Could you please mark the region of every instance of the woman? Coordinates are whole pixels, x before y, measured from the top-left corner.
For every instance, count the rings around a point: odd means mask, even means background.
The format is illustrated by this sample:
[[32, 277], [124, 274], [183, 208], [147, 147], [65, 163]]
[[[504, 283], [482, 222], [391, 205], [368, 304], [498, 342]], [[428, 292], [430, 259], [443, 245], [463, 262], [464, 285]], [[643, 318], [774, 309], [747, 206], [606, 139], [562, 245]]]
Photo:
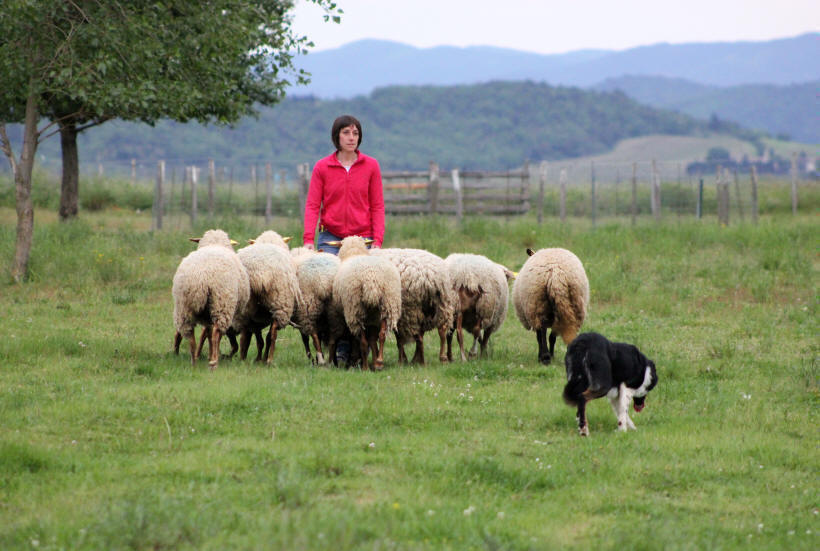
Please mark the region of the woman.
[[334, 121], [331, 131], [331, 138], [336, 148], [335, 152], [317, 162], [313, 170], [305, 206], [303, 244], [306, 248], [313, 249], [316, 227], [319, 222], [319, 234], [315, 247], [321, 251], [338, 254], [338, 247], [328, 246], [327, 242], [338, 241], [348, 236], [355, 235], [373, 239], [372, 247], [382, 247], [385, 227], [385, 213], [380, 168], [376, 159], [363, 154], [358, 149], [362, 140], [362, 130], [360, 122], [354, 116], [342, 115]]

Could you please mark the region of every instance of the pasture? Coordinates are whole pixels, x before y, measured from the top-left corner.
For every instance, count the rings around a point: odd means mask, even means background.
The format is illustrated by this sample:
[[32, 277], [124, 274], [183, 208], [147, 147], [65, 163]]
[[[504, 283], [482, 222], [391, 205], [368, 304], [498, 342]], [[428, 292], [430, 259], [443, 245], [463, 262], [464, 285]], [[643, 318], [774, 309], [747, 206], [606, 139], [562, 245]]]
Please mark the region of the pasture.
[[[188, 354], [172, 355], [171, 280], [179, 260], [192, 249], [189, 230], [150, 231], [150, 213], [107, 207], [61, 225], [52, 210], [37, 210], [30, 283], [0, 286], [0, 549], [281, 549], [332, 550], [431, 549], [817, 549], [820, 545], [819, 487], [820, 404], [817, 281], [820, 240], [816, 213], [766, 215], [759, 223], [721, 227], [713, 220], [606, 221], [593, 228], [581, 220], [562, 226], [552, 217], [539, 227], [532, 216], [508, 219], [466, 218], [460, 226], [445, 218], [388, 218], [387, 246], [422, 247], [443, 257], [452, 252], [477, 252], [518, 271], [526, 258], [525, 247], [561, 246], [574, 251], [585, 265], [592, 289], [589, 315], [583, 328], [638, 345], [657, 365], [660, 380], [641, 414], [631, 413], [638, 431], [620, 434], [607, 400], [596, 400], [588, 408], [591, 436], [579, 438], [572, 409], [562, 402], [564, 344], [559, 340], [552, 366], [537, 364], [535, 335], [523, 330], [511, 306], [488, 360], [438, 364], [436, 332], [427, 333], [427, 366], [397, 366], [395, 341], [389, 338], [384, 372], [345, 371], [308, 365], [296, 329], [281, 331], [273, 366], [226, 360], [212, 373], [204, 360], [192, 368]], [[241, 242], [263, 230], [258, 220], [225, 217], [196, 228], [221, 227]], [[9, 263], [14, 247], [14, 210], [0, 207], [0, 258]], [[277, 218], [272, 228], [299, 241], [299, 220]]]

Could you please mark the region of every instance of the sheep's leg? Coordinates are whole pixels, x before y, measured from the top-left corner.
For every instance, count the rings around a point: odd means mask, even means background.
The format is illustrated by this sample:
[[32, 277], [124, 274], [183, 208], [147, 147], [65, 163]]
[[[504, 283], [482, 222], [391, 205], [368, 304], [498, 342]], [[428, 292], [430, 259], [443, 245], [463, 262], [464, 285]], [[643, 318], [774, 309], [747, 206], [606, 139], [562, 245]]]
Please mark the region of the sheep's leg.
[[338, 366], [336, 356], [336, 340], [332, 337], [330, 337], [328, 343], [328, 360], [333, 366]]
[[232, 359], [236, 353], [239, 347], [236, 337], [236, 331], [232, 329], [228, 329], [226, 333], [230, 344], [231, 350], [228, 356], [229, 359]]
[[464, 352], [464, 348], [463, 329], [462, 325], [463, 323], [463, 313], [459, 312], [457, 316], [456, 323], [456, 331], [457, 339], [459, 344], [461, 360], [463, 361], [467, 361], [467, 357]]
[[175, 354], [177, 355], [179, 354], [179, 350], [182, 339], [182, 337], [181, 333], [177, 331], [175, 333], [173, 345], [173, 349]]
[[554, 329], [550, 331], [549, 340], [549, 351], [550, 357], [554, 357], [554, 352], [555, 344], [557, 337], [556, 331]]
[[209, 345], [210, 346], [209, 353], [209, 366], [212, 371], [217, 368], [219, 357], [219, 346], [222, 334], [218, 327], [215, 324], [212, 328]]
[[321, 341], [317, 333], [313, 333], [312, 336], [314, 347], [316, 351], [316, 360], [319, 365], [326, 365], [326, 361], [322, 349]]
[[208, 340], [209, 342], [209, 351], [211, 346], [210, 341], [210, 333], [213, 328], [209, 325], [203, 327], [201, 334], [200, 339], [197, 355], [197, 359], [201, 356], [205, 341]]
[[452, 361], [452, 340], [454, 332], [451, 328], [450, 330], [447, 331], [446, 339], [447, 337], [447, 355], [448, 361]]
[[478, 358], [478, 346], [481, 336], [481, 331], [479, 327], [481, 326], [477, 325], [471, 330], [471, 334], [474, 340], [468, 353], [468, 357], [471, 359]]
[[370, 369], [368, 361], [369, 352], [369, 347], [367, 338], [366, 331], [363, 331], [359, 337], [360, 352], [362, 365], [362, 370], [367, 371]]
[[408, 363], [407, 357], [405, 353], [404, 346], [399, 337], [398, 331], [393, 331], [396, 338], [398, 353], [398, 362], [400, 365]]
[[549, 365], [551, 361], [551, 354], [547, 342], [546, 328], [536, 329], [536, 334], [538, 345], [538, 360], [544, 365]]
[[412, 362], [418, 364], [425, 365], [424, 351], [423, 334], [414, 335], [415, 347], [415, 351], [414, 356]]
[[315, 363], [311, 353], [309, 341], [310, 341], [310, 335], [303, 333], [301, 333], [302, 342], [308, 359], [311, 363]]
[[275, 322], [271, 324], [269, 332], [267, 338], [267, 345], [266, 347], [267, 353], [265, 357], [265, 364], [271, 364], [274, 355], [276, 340], [278, 331], [279, 330]]
[[196, 337], [194, 332], [192, 332], [188, 339], [189, 341], [189, 345], [191, 356], [191, 360], [192, 364], [194, 366], [199, 358], [199, 350], [197, 346]]
[[[562, 339], [567, 346], [576, 338], [577, 334], [577, 330], [574, 328], [565, 328], [561, 333]], [[552, 337], [554, 342], [555, 337]]]
[[255, 332], [257, 347], [257, 356], [256, 361], [261, 362], [263, 357], [267, 358], [269, 354], [271, 346], [271, 336], [270, 329], [266, 338], [264, 338], [262, 332], [261, 328]]
[[484, 330], [484, 331], [480, 341], [480, 358], [488, 358], [489, 356], [488, 347], [488, 343], [493, 330], [492, 328], [488, 328]]
[[438, 327], [438, 331], [440, 339], [440, 344], [439, 361], [442, 363], [447, 363], [450, 358], [447, 349], [447, 327], [445, 326]]
[[378, 336], [378, 345], [377, 354], [375, 357], [374, 365], [376, 370], [381, 371], [384, 366], [384, 359], [383, 355], [384, 351], [384, 346], [386, 338], [387, 330], [387, 324], [386, 320], [381, 320]]
[[586, 414], [586, 410], [585, 408], [587, 400], [582, 395], [579, 399], [577, 409], [577, 417], [579, 433], [580, 436], [589, 436], [589, 431]]
[[244, 361], [247, 357], [247, 353], [249, 348], [252, 336], [251, 332], [246, 329], [241, 332], [240, 337], [240, 360]]

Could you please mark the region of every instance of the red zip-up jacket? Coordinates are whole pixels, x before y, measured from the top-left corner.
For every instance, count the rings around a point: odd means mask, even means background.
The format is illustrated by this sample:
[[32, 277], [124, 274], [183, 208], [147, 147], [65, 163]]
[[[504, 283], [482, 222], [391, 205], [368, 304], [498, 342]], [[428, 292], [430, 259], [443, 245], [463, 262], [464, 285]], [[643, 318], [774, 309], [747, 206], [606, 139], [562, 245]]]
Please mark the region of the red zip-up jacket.
[[334, 153], [318, 161], [313, 170], [306, 202], [303, 240], [303, 244], [314, 243], [317, 224], [319, 220], [326, 230], [341, 238], [356, 235], [374, 238], [374, 246], [381, 247], [383, 241], [385, 228], [385, 211], [380, 167], [376, 159], [357, 151], [358, 158], [348, 171], [341, 165]]

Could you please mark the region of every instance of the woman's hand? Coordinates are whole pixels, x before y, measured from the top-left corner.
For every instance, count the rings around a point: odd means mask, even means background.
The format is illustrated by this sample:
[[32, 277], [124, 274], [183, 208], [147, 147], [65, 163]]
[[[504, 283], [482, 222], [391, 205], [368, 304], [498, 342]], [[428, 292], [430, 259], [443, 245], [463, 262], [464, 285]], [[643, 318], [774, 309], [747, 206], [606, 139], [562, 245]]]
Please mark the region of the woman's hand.
[[306, 243], [308, 244], [304, 244], [303, 247], [308, 250], [315, 250], [314, 248], [314, 244], [312, 243]]

